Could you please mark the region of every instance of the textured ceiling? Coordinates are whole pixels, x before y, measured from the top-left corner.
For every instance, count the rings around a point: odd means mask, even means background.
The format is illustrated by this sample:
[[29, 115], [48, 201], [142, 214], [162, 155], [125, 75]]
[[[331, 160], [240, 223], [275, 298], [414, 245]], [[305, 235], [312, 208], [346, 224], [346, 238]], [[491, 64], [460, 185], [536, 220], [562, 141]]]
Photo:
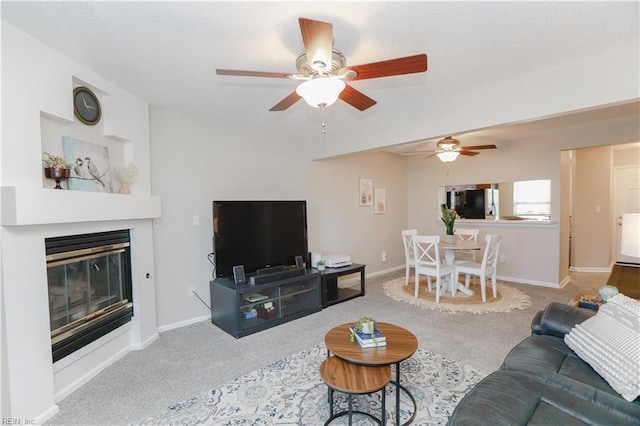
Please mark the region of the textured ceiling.
[[428, 73], [352, 82], [353, 86], [379, 102], [369, 110], [360, 112], [340, 101], [330, 108], [331, 127], [337, 129], [359, 125], [358, 114], [367, 114], [382, 120], [394, 111], [394, 106], [419, 98], [430, 98], [464, 91], [478, 85], [487, 84], [566, 60], [591, 54], [606, 46], [638, 39], [638, 2], [178, 2], [12, 2], [2, 1], [2, 18], [151, 104], [218, 121], [284, 130], [301, 135], [318, 129], [320, 112], [301, 101], [284, 112], [268, 112], [270, 108], [295, 89], [296, 82], [285, 79], [216, 76], [215, 68], [286, 72], [295, 72], [295, 58], [303, 49], [297, 18], [304, 17], [333, 23], [335, 46], [345, 54], [348, 64], [355, 65], [423, 53], [429, 55]]

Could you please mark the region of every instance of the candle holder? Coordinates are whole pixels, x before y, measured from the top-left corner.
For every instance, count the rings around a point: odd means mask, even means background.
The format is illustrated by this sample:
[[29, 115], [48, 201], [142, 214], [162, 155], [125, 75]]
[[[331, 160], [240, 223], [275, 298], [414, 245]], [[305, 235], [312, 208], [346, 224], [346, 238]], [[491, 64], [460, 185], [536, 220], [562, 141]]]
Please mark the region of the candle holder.
[[45, 173], [45, 177], [49, 179], [55, 179], [56, 183], [55, 189], [63, 189], [60, 184], [61, 181], [69, 179], [70, 175], [70, 169], [64, 168], [55, 168], [44, 168]]

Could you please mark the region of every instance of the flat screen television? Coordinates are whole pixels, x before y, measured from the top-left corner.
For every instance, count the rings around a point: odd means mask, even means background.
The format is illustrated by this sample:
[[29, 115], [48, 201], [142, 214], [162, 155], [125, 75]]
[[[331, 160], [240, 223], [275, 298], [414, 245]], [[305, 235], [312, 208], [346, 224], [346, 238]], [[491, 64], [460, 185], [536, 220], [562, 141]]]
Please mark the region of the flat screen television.
[[214, 254], [216, 278], [233, 277], [233, 266], [243, 265], [246, 274], [252, 274], [263, 268], [295, 265], [295, 256], [301, 256], [307, 261], [308, 251], [306, 201], [213, 201]]

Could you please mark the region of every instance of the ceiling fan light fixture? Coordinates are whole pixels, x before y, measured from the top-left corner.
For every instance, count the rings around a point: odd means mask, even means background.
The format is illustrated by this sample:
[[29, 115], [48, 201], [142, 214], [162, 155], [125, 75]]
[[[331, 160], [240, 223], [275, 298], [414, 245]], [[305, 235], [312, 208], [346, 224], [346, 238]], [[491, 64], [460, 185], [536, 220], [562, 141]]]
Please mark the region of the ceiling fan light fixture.
[[458, 157], [459, 153], [460, 152], [454, 151], [445, 151], [447, 152], [443, 152], [437, 153], [438, 158], [443, 162], [448, 163], [452, 162]]
[[318, 108], [322, 106], [326, 107], [331, 105], [336, 102], [341, 92], [345, 89], [346, 85], [344, 81], [338, 78], [324, 77], [319, 77], [304, 82], [297, 87], [296, 93], [302, 97], [310, 106]]
[[449, 136], [448, 136], [443, 139], [439, 140], [437, 144], [438, 148], [445, 150], [452, 151], [457, 147], [460, 145], [460, 141]]

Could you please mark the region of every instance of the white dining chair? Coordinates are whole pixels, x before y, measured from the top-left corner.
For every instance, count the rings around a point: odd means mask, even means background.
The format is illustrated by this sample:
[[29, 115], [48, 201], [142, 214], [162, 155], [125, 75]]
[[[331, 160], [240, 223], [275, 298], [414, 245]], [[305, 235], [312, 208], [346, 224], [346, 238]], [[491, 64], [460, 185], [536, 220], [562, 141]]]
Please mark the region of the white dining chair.
[[440, 261], [439, 236], [426, 236], [414, 235], [413, 240], [415, 259], [415, 284], [414, 297], [417, 298], [419, 293], [419, 279], [420, 275], [426, 275], [430, 288], [431, 277], [435, 277], [436, 303], [439, 303], [440, 298], [443, 287], [446, 283], [441, 279], [445, 276], [449, 275], [450, 284], [452, 296], [455, 296], [455, 288], [453, 279], [455, 269], [454, 265], [447, 265]]
[[[463, 240], [476, 242], [479, 234], [479, 229], [475, 229], [467, 228], [468, 229], [458, 228], [455, 232], [459, 239]], [[476, 262], [476, 250], [457, 250], [455, 262], [457, 263], [467, 261], [471, 261]]]
[[497, 263], [499, 255], [499, 251], [501, 242], [501, 235], [495, 234], [489, 234], [485, 236], [486, 245], [481, 263], [471, 262], [463, 262], [455, 264], [454, 282], [457, 282], [460, 274], [465, 274], [465, 286], [469, 289], [470, 279], [472, 275], [479, 277], [481, 289], [482, 303], [486, 302], [486, 283], [487, 277], [491, 277], [493, 298], [497, 298], [497, 286], [496, 281]]
[[415, 259], [413, 243], [413, 236], [417, 234], [417, 229], [411, 229], [407, 230], [402, 230], [401, 233], [405, 254], [406, 271], [405, 278], [405, 286], [408, 286], [409, 282], [410, 269], [415, 267]]

